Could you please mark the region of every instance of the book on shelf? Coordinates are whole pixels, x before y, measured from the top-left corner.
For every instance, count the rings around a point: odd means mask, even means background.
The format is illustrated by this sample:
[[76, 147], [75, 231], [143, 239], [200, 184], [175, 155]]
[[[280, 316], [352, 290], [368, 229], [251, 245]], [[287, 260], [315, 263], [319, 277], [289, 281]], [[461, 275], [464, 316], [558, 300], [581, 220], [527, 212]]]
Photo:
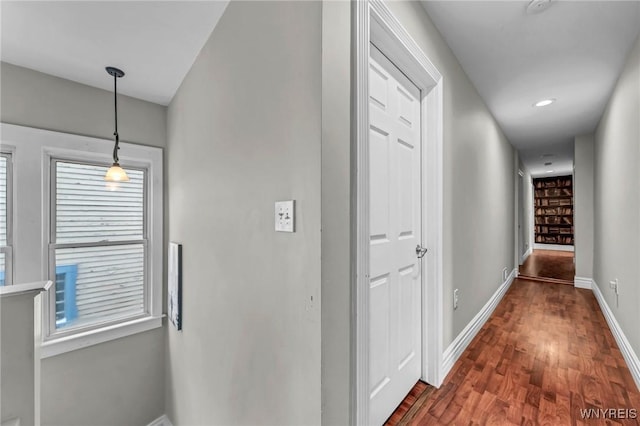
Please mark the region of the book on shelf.
[[572, 176], [559, 176], [561, 177], [540, 178], [534, 179], [534, 207], [535, 241], [539, 243], [556, 244], [573, 244], [573, 199]]

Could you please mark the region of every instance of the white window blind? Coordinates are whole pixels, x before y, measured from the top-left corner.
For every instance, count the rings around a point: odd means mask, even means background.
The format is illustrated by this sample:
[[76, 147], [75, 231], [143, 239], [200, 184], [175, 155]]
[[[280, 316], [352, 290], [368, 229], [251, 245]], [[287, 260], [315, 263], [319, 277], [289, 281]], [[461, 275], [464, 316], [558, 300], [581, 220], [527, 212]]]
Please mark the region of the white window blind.
[[11, 276], [11, 257], [12, 251], [10, 233], [11, 219], [11, 155], [3, 152], [0, 156], [0, 285], [9, 285], [12, 283]]
[[103, 179], [108, 167], [57, 161], [56, 190], [56, 243], [76, 242], [117, 241], [143, 239], [144, 229], [144, 172], [139, 170], [126, 170], [131, 180], [125, 183], [120, 183], [117, 188], [108, 186]]
[[118, 184], [117, 188], [112, 187], [103, 180], [108, 167], [101, 165], [53, 160], [52, 175], [52, 234], [50, 274], [56, 286], [55, 309], [51, 309], [50, 315], [55, 315], [55, 327], [59, 330], [88, 326], [125, 317], [129, 318], [146, 312], [146, 283], [145, 270], [147, 245], [145, 219], [145, 170], [126, 169], [131, 181]]

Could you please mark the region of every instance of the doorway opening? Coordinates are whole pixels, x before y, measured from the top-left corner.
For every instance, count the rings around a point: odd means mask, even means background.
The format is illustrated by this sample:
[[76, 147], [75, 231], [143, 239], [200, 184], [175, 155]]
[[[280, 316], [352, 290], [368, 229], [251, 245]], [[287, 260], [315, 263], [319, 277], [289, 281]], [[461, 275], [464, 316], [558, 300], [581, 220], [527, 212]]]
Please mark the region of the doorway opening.
[[534, 201], [534, 224], [535, 242], [533, 252], [520, 267], [519, 275], [525, 278], [539, 279], [564, 284], [573, 285], [575, 273], [574, 254], [574, 214], [573, 191], [573, 179], [571, 175], [566, 175], [533, 179]]

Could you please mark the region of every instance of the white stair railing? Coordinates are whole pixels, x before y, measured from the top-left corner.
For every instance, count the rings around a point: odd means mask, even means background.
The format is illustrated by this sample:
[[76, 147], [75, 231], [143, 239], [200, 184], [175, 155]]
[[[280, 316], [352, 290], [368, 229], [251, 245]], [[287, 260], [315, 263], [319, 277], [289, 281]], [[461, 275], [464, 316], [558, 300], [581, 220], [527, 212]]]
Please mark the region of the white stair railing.
[[0, 426], [10, 425], [35, 426], [40, 426], [40, 352], [42, 323], [41, 318], [43, 293], [49, 290], [53, 284], [50, 280], [41, 282], [0, 287]]

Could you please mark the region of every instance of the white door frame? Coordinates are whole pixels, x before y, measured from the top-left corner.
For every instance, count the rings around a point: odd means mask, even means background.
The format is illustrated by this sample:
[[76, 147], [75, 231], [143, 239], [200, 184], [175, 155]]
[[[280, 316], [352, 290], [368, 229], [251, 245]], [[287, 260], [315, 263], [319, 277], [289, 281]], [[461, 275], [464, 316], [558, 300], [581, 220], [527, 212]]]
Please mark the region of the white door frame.
[[524, 207], [525, 203], [524, 195], [525, 181], [525, 175], [522, 170], [518, 169], [518, 175], [516, 181], [517, 192], [516, 197], [516, 228], [517, 250], [516, 258], [517, 264], [515, 269], [519, 272], [519, 266], [523, 265], [526, 251], [524, 246], [525, 232], [528, 232], [528, 226], [526, 212]]
[[355, 113], [356, 187], [355, 195], [356, 217], [356, 275], [353, 283], [356, 302], [355, 309], [355, 327], [352, 331], [355, 336], [355, 424], [368, 426], [369, 402], [369, 231], [369, 151], [368, 147], [369, 123], [369, 47], [372, 42], [421, 90], [422, 150], [422, 245], [429, 250], [423, 261], [422, 288], [422, 379], [437, 387], [442, 384], [443, 334], [443, 89], [443, 78], [440, 73], [387, 7], [382, 0], [361, 0], [354, 2], [356, 71], [355, 93], [356, 99]]

